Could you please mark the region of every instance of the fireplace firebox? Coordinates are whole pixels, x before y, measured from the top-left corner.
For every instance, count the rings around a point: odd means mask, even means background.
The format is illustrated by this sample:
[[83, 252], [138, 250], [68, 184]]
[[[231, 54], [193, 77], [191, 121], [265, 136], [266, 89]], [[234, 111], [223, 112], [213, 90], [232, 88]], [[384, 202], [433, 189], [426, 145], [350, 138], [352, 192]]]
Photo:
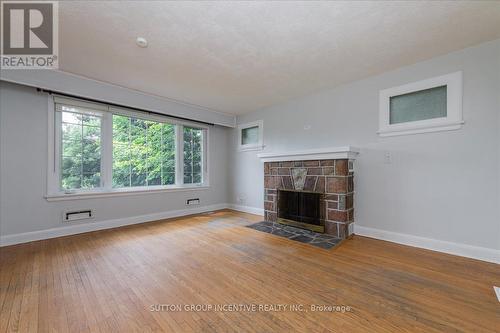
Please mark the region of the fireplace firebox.
[[322, 208], [322, 201], [325, 194], [304, 191], [278, 190], [278, 222], [284, 224], [290, 225], [318, 232], [324, 232], [324, 221], [321, 214]]

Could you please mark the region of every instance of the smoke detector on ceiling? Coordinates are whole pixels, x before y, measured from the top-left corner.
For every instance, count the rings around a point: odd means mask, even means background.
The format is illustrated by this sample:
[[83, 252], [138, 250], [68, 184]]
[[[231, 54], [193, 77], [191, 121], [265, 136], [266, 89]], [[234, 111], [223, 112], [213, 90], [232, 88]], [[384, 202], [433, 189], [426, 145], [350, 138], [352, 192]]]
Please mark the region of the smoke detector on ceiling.
[[138, 46], [142, 48], [146, 48], [148, 45], [148, 43], [146, 39], [142, 37], [138, 37], [136, 40], [137, 47]]

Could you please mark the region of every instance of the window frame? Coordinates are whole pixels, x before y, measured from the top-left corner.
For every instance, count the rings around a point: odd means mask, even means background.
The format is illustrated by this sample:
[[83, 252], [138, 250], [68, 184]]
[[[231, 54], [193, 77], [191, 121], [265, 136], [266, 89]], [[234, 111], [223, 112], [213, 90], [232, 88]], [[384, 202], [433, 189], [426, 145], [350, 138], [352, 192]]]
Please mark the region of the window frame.
[[[256, 121], [255, 121], [243, 124], [239, 124], [237, 127], [238, 133], [238, 150], [240, 151], [244, 151], [261, 150], [264, 148], [263, 139], [263, 120], [258, 120]], [[253, 144], [249, 144], [243, 145], [242, 142], [242, 133], [244, 129], [252, 128], [253, 127], [258, 127], [259, 132], [258, 141], [257, 143]]]
[[[56, 95], [48, 95], [48, 151], [47, 190], [46, 199], [50, 201], [81, 199], [92, 197], [105, 197], [121, 195], [128, 195], [199, 189], [205, 189], [209, 187], [209, 127], [195, 122], [183, 121], [174, 118], [112, 106], [101, 103], [88, 102], [80, 99], [63, 97]], [[112, 118], [114, 114], [175, 125], [176, 137], [176, 167], [175, 184], [169, 185], [157, 185], [114, 188], [112, 184], [113, 150], [113, 123]], [[56, 103], [89, 108], [102, 113], [101, 126], [101, 187], [90, 189], [62, 190], [60, 186], [61, 172], [60, 166], [61, 150], [61, 113], [56, 111]], [[183, 184], [183, 138], [182, 134], [184, 125], [202, 130], [202, 182], [193, 184]]]
[[[56, 165], [55, 169], [57, 170], [56, 178], [57, 180], [57, 187], [59, 192], [72, 192], [63, 190], [60, 186], [61, 182], [61, 168], [60, 170], [62, 159], [62, 144], [61, 131], [60, 129], [62, 125], [62, 114], [55, 111], [55, 122], [57, 129], [54, 134], [55, 136], [55, 153], [58, 154], [54, 156], [54, 162]], [[102, 176], [105, 168], [103, 161], [104, 145], [103, 146], [104, 124], [105, 124], [104, 119], [106, 116], [106, 111], [96, 108], [92, 108], [92, 106], [86, 105], [85, 107], [88, 109], [92, 109], [95, 113], [99, 113], [101, 118], [100, 131], [101, 136], [100, 153], [101, 160], [100, 167], [100, 186], [92, 189], [84, 189], [78, 190], [83, 193], [86, 192], [93, 192], [97, 188], [103, 188], [105, 184]]]
[[[403, 85], [382, 90], [379, 93], [379, 130], [377, 133], [382, 137], [404, 135], [433, 132], [455, 130], [459, 129], [464, 125], [462, 106], [462, 71], [456, 72]], [[390, 99], [393, 97], [438, 87], [447, 86], [447, 115], [444, 117], [390, 124]]]

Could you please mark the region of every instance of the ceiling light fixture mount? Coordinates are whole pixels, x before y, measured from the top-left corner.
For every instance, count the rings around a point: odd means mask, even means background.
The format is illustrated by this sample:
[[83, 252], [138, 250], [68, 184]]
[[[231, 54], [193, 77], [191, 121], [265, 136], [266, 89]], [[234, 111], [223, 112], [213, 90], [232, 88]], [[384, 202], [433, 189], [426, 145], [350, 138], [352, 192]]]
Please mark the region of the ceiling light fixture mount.
[[143, 37], [137, 37], [136, 42], [137, 46], [141, 47], [142, 48], [146, 48], [148, 45], [148, 41]]

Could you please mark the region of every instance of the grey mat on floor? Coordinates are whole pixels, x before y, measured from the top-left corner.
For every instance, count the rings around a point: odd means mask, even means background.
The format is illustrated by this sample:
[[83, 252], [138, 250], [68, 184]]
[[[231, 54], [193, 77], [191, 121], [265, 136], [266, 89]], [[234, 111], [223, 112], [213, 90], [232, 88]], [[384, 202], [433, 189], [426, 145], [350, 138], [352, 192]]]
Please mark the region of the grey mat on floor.
[[256, 230], [268, 233], [303, 243], [309, 244], [318, 247], [325, 249], [330, 249], [339, 244], [341, 239], [327, 234], [319, 233], [274, 222], [267, 221], [264, 221], [249, 225], [246, 227]]

